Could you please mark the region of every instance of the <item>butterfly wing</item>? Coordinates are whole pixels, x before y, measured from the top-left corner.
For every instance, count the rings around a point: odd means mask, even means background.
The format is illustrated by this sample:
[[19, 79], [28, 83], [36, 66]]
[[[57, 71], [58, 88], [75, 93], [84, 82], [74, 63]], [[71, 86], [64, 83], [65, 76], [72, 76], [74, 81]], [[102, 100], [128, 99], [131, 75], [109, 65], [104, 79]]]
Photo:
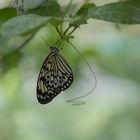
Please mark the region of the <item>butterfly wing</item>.
[[62, 91], [66, 90], [72, 83], [73, 81], [73, 75], [72, 71], [70, 67], [66, 61], [63, 57], [63, 56], [58, 53], [59, 54], [52, 53], [51, 52], [45, 60], [43, 64], [38, 78], [37, 87], [37, 98], [39, 102], [39, 103], [44, 104], [48, 103], [56, 96]]

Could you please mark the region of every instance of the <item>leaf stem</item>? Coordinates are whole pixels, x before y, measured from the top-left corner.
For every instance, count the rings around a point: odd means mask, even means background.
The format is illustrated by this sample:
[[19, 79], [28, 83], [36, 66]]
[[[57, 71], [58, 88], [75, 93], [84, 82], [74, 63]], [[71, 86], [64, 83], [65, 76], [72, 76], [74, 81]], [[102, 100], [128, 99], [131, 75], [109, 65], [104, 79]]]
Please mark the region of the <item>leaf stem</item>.
[[69, 37], [77, 28], [76, 26], [69, 34]]
[[70, 23], [68, 27], [63, 34], [63, 36], [66, 34], [71, 27]]
[[57, 26], [56, 29], [61, 38], [62, 40], [63, 38], [63, 36], [59, 30], [59, 28]]

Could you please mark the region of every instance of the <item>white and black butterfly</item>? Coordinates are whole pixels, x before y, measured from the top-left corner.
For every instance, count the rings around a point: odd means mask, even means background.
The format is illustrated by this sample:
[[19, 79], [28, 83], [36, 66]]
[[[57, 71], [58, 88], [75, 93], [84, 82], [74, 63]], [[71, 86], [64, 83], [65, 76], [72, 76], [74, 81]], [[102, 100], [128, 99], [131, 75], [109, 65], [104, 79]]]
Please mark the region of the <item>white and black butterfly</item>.
[[56, 47], [50, 47], [50, 53], [45, 60], [43, 64], [38, 78], [37, 85], [37, 98], [39, 102], [39, 103], [43, 104], [47, 104], [48, 103], [62, 91], [66, 90], [72, 83], [73, 81], [73, 74], [72, 70], [69, 65], [64, 58], [59, 52], [60, 49]]

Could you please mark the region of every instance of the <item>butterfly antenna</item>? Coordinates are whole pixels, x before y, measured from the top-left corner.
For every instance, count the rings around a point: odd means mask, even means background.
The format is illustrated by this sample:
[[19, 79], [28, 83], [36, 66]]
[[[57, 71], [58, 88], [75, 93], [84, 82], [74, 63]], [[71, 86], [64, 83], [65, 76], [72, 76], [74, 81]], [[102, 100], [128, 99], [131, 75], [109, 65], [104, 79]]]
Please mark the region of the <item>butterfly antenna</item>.
[[82, 55], [76, 47], [69, 41], [67, 42], [74, 48], [84, 61], [87, 65], [89, 68], [89, 69], [91, 72], [95, 80], [95, 82], [93, 88], [87, 93], [81, 96], [73, 98], [74, 99], [67, 100], [67, 102], [72, 102], [72, 105], [80, 105], [86, 103], [83, 101], [78, 100], [89, 95], [96, 89], [97, 85], [97, 79], [95, 74], [93, 70], [87, 61]]

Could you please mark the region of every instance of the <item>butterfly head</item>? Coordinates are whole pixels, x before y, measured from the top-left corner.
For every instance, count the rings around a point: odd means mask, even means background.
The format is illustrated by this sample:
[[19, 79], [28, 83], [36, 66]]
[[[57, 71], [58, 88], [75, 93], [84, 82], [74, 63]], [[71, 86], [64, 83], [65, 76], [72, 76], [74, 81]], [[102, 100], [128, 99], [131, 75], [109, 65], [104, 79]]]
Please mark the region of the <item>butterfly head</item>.
[[51, 45], [50, 49], [51, 53], [58, 53], [59, 52], [59, 48], [55, 47], [52, 47]]

